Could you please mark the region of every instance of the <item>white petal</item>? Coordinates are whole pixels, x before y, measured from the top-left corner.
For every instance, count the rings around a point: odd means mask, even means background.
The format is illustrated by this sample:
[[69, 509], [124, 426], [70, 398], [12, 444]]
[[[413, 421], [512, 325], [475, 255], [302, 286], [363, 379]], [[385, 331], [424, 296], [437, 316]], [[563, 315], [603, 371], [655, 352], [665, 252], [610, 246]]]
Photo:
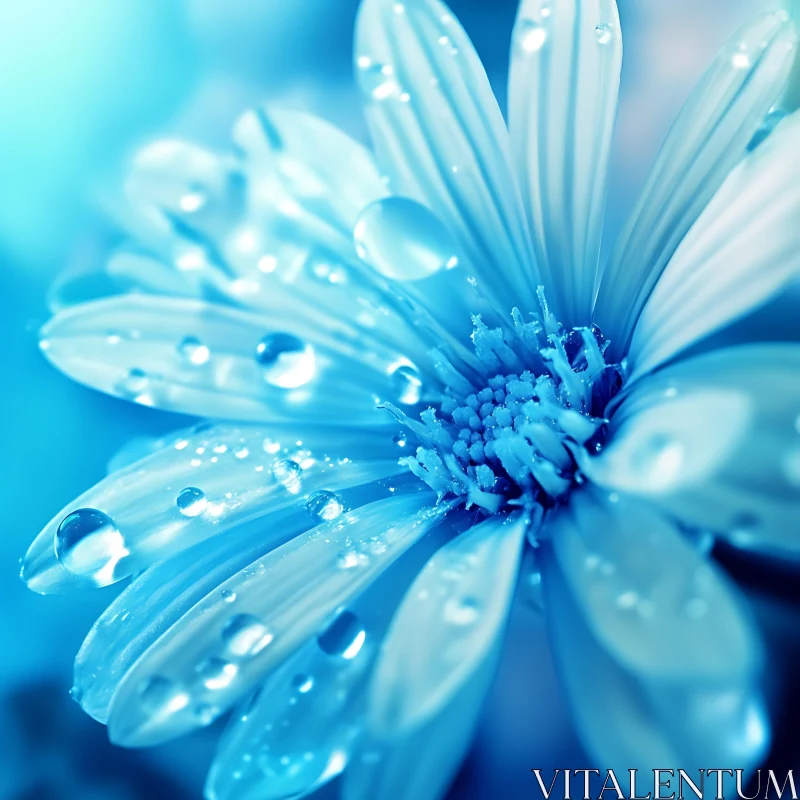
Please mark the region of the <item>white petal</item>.
[[728, 537], [736, 544], [761, 548], [799, 550], [800, 542], [797, 520], [800, 513], [800, 345], [786, 343], [742, 345], [679, 362], [637, 382], [611, 417], [610, 442], [598, 457], [586, 460], [584, 471], [591, 480], [610, 489], [638, 494], [692, 526]]
[[[107, 585], [120, 580], [191, 545], [277, 509], [302, 504], [315, 492], [346, 488], [398, 474], [396, 449], [388, 429], [377, 429], [374, 433], [343, 429], [309, 429], [301, 441], [295, 429], [203, 427], [197, 434], [176, 437], [171, 445], [102, 480], [57, 514], [32, 544], [23, 562], [22, 576], [33, 590], [45, 593], [89, 585]], [[85, 528], [85, 539], [74, 539], [58, 561], [54, 546], [63, 522], [82, 508], [104, 514], [112, 522], [105, 528]]]
[[[431, 508], [433, 496], [424, 490], [380, 501], [339, 517], [291, 540], [227, 580], [219, 589], [237, 594], [235, 610], [217, 593], [200, 601], [140, 657], [122, 681], [112, 700], [108, 733], [114, 742], [134, 747], [159, 743], [211, 722], [281, 663], [307, 639], [325, 626], [338, 609], [365, 588], [436, 523], [444, 511]], [[354, 640], [343, 656], [354, 655], [364, 639]]]
[[[730, 171], [745, 154], [747, 145], [770, 108], [779, 98], [786, 84], [794, 57], [796, 36], [793, 25], [784, 12], [775, 12], [762, 16], [736, 33], [723, 49], [687, 102], [663, 144], [638, 203], [615, 247], [601, 282], [594, 319], [611, 341], [614, 353], [620, 358], [626, 352], [637, 320], [656, 283], [681, 242]], [[751, 211], [753, 199], [742, 197], [741, 202]], [[744, 189], [740, 184], [734, 195]]]
[[428, 205], [453, 232], [480, 281], [504, 307], [535, 307], [536, 276], [529, 237], [510, 161], [506, 128], [482, 65], [468, 37], [445, 5], [437, 0], [363, 0], [357, 21], [355, 55], [358, 80], [367, 101], [366, 113], [381, 165], [389, 177], [392, 193], [410, 197]]
[[[52, 363], [77, 381], [140, 404], [202, 416], [253, 421], [312, 420], [318, 422], [381, 424], [386, 416], [375, 409], [378, 400], [400, 400], [406, 392], [404, 373], [395, 374], [401, 366], [418, 375], [416, 368], [401, 353], [376, 342], [345, 338], [338, 329], [301, 325], [291, 311], [277, 308], [266, 318], [227, 307], [194, 300], [127, 295], [75, 306], [54, 317], [42, 330], [41, 348]], [[419, 375], [420, 393], [429, 389]]]
[[760, 762], [769, 747], [769, 725], [764, 705], [754, 675], [731, 676], [708, 682], [688, 674], [685, 680], [663, 679], [649, 671], [637, 672], [630, 664], [619, 661], [584, 617], [581, 601], [576, 602], [574, 592], [555, 558], [545, 558], [544, 584], [548, 622], [560, 676], [567, 691], [581, 738], [597, 766], [627, 777], [629, 769], [637, 769], [637, 796], [643, 796], [652, 790], [652, 769], [683, 769], [696, 778], [698, 769], [708, 769], [708, 764], [730, 764], [746, 770]]
[[654, 508], [636, 499], [586, 490], [573, 494], [567, 507], [553, 521], [550, 528], [554, 553], [576, 602], [591, 631], [621, 666], [637, 674], [668, 680], [724, 681], [752, 673], [760, 658], [760, 645], [724, 577]]
[[509, 125], [515, 160], [521, 173], [523, 200], [530, 219], [538, 267], [560, 321], [568, 326], [585, 325], [589, 321], [596, 282], [604, 208], [607, 165], [617, 103], [622, 57], [622, 40], [616, 0], [575, 0], [553, 3], [548, 0], [523, 0], [519, 7], [513, 35], [509, 89]]
[[514, 591], [528, 519], [521, 513], [507, 518], [493, 517], [456, 538], [434, 555], [413, 584], [393, 620], [383, 646], [370, 689], [369, 723], [372, 730], [384, 737], [407, 735], [411, 730], [422, 726], [450, 703], [500, 638]]

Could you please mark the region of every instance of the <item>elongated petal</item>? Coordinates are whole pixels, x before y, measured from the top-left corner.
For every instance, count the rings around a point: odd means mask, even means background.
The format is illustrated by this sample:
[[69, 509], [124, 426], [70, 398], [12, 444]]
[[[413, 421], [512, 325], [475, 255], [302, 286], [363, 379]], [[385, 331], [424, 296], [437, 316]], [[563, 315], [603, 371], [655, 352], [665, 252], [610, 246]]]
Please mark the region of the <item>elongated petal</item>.
[[[293, 504], [318, 492], [354, 486], [399, 473], [390, 433], [382, 428], [374, 433], [343, 430], [310, 429], [302, 441], [294, 430], [219, 426], [176, 438], [172, 444], [104, 479], [56, 515], [35, 540], [24, 559], [22, 576], [33, 590], [48, 593], [85, 585], [109, 585], [191, 545], [267, 513]], [[82, 513], [86, 521], [83, 537], [71, 537], [57, 560], [56, 553], [71, 525], [79, 525]], [[101, 514], [111, 522], [105, 527], [93, 526], [85, 510]], [[115, 546], [102, 547], [104, 541]]]
[[338, 336], [336, 329], [302, 327], [291, 314], [276, 309], [267, 319], [231, 308], [196, 301], [130, 295], [98, 301], [69, 309], [56, 316], [42, 329], [42, 349], [53, 364], [79, 382], [141, 404], [203, 416], [251, 421], [308, 420], [318, 422], [380, 424], [386, 417], [375, 409], [380, 399], [405, 401], [409, 373], [420, 387], [423, 381], [413, 364], [399, 353], [373, 342], [373, 346]]
[[123, 680], [113, 698], [109, 718], [109, 734], [112, 741], [132, 747], [159, 743], [213, 721], [293, 653], [308, 637], [320, 631], [342, 605], [346, 605], [434, 525], [443, 513], [430, 508], [433, 497], [429, 492], [419, 491], [374, 503], [309, 531], [266, 555], [226, 581], [220, 588], [237, 596], [236, 610], [231, 609], [219, 592], [203, 599], [141, 656]]
[[585, 325], [590, 318], [596, 282], [604, 208], [607, 165], [617, 103], [622, 57], [622, 41], [616, 0], [572, 0], [552, 4], [549, 0], [523, 0], [519, 7], [513, 37], [509, 86], [509, 125], [515, 161], [522, 176], [522, 195], [531, 226], [537, 263], [559, 319], [568, 326]]
[[[235, 613], [238, 598], [235, 592], [219, 589], [222, 583], [276, 547], [320, 523], [320, 503], [304, 498], [287, 507], [279, 508], [248, 524], [231, 529], [222, 536], [196, 544], [175, 557], [152, 567], [134, 580], [101, 615], [86, 638], [75, 660], [74, 692], [86, 712], [101, 722], [107, 722], [110, 701], [119, 684], [138, 658], [163, 634], [201, 600], [216, 593]], [[334, 518], [340, 510], [357, 508], [380, 499], [391, 497], [397, 489], [402, 489], [411, 481], [401, 478], [396, 481], [377, 481], [350, 488], [339, 488], [333, 497], [338, 506], [321, 507], [326, 516]]]
[[[734, 166], [741, 160], [751, 139], [772, 105], [778, 100], [785, 87], [794, 57], [796, 37], [792, 23], [783, 11], [764, 15], [744, 28], [728, 42], [685, 105], [662, 146], [641, 197], [615, 247], [601, 282], [594, 319], [610, 340], [617, 358], [625, 354], [639, 315], [675, 251]], [[752, 212], [754, 197], [741, 195], [738, 201]], [[709, 213], [720, 213], [720, 202], [715, 199], [716, 211], [706, 212], [703, 219], [709, 221]], [[736, 202], [736, 192], [726, 193], [727, 201]], [[717, 275], [716, 265], [710, 274]]]
[[609, 445], [598, 457], [587, 460], [585, 473], [593, 481], [613, 490], [638, 494], [689, 525], [727, 537], [743, 546], [797, 551], [800, 545], [797, 521], [800, 513], [800, 345], [786, 343], [745, 345], [703, 355], [670, 366], [638, 382], [612, 416]]
[[387, 737], [406, 735], [436, 715], [450, 703], [500, 638], [514, 591], [528, 519], [521, 513], [507, 518], [493, 517], [458, 537], [438, 552], [420, 573], [394, 618], [382, 649], [370, 690], [370, 725], [373, 730]]
[[468, 525], [468, 514], [453, 514], [390, 567], [385, 574], [349, 605], [319, 637], [308, 642], [266, 681], [256, 698], [234, 719], [220, 746], [207, 782], [207, 792], [218, 800], [267, 800], [306, 795], [341, 772], [347, 765], [362, 729], [365, 706], [365, 691], [377, 652], [395, 608], [418, 571], [442, 543]]
[[473, 738], [483, 703], [495, 673], [499, 654], [495, 647], [482, 661], [474, 665], [473, 671], [460, 686], [451, 701], [420, 728], [398, 737], [387, 739], [369, 730], [362, 741], [360, 753], [355, 757], [345, 773], [342, 792], [344, 800], [371, 800], [375, 798], [391, 798], [395, 800], [437, 800], [445, 794], [468, 750]]
[[783, 121], [769, 138], [753, 152], [728, 178], [678, 249], [652, 293], [636, 326], [629, 356], [635, 378], [665, 362], [687, 347], [763, 305], [800, 273], [800, 227], [796, 224], [800, 209], [800, 152], [797, 147], [800, 130], [800, 113], [796, 113]]
[[760, 659], [759, 643], [725, 579], [678, 531], [673, 523], [639, 500], [617, 495], [607, 496], [590, 490], [574, 493], [568, 506], [554, 520], [550, 529], [555, 557], [578, 607], [594, 635], [622, 667], [637, 674], [664, 680], [724, 681], [752, 674]]
[[429, 206], [456, 236], [480, 282], [508, 309], [517, 304], [534, 309], [537, 280], [526, 224], [510, 162], [506, 129], [484, 70], [466, 34], [444, 4], [435, 0], [364, 0], [357, 21], [355, 51], [357, 77], [367, 101], [366, 113], [381, 166], [389, 177], [392, 193], [413, 198]]
[[638, 672], [618, 659], [587, 621], [582, 604], [558, 560], [550, 551], [544, 561], [544, 585], [548, 624], [561, 679], [567, 691], [581, 737], [597, 766], [627, 775], [629, 769], [639, 769], [637, 796], [643, 796], [652, 791], [652, 769], [684, 769], [694, 777], [709, 764], [728, 764], [746, 770], [758, 764], [768, 749], [770, 736], [765, 707], [753, 673], [706, 682], [688, 674], [683, 680], [661, 679], [650, 671]]

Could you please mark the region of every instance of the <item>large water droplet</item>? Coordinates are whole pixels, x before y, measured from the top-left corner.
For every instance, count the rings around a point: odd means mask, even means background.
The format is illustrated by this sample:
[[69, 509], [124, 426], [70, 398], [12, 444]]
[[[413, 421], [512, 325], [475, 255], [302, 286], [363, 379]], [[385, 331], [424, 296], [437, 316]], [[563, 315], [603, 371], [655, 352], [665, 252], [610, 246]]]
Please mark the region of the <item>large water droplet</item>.
[[478, 619], [479, 613], [479, 606], [476, 600], [469, 598], [454, 598], [447, 602], [444, 609], [444, 616], [446, 621], [454, 625], [463, 626], [469, 625], [473, 623]]
[[295, 461], [288, 459], [284, 459], [277, 462], [272, 468], [272, 474], [276, 481], [288, 491], [292, 494], [298, 494], [302, 485], [302, 468]]
[[441, 220], [425, 207], [408, 198], [390, 197], [372, 203], [362, 211], [354, 228], [354, 242], [359, 257], [384, 276], [401, 281], [417, 280], [426, 278], [440, 271], [454, 267], [458, 264], [457, 247], [455, 241]]
[[190, 699], [189, 694], [171, 680], [165, 677], [156, 675], [145, 680], [138, 689], [139, 698], [142, 708], [146, 713], [152, 716], [165, 716], [183, 709], [188, 706]]
[[314, 377], [316, 369], [316, 359], [313, 347], [297, 337], [284, 332], [273, 332], [264, 336], [258, 344], [256, 350], [256, 361], [263, 367], [265, 380], [273, 386], [284, 389], [294, 389], [306, 384]]
[[521, 21], [517, 26], [515, 30], [514, 37], [515, 42], [521, 51], [526, 54], [532, 54], [542, 49], [546, 42], [548, 34], [544, 26], [534, 20], [527, 19]]
[[257, 617], [247, 614], [239, 614], [232, 617], [226, 624], [222, 631], [221, 635], [226, 652], [231, 656], [240, 657], [250, 657], [256, 655], [271, 643], [274, 637], [267, 628]]
[[176, 502], [181, 514], [187, 517], [197, 517], [205, 511], [208, 505], [207, 500], [203, 491], [195, 487], [187, 487], [180, 492], [177, 498]]
[[182, 339], [178, 347], [180, 354], [189, 362], [194, 365], [199, 366], [208, 362], [210, 355], [210, 349], [200, 341], [197, 337], [191, 336], [187, 336]]
[[343, 503], [341, 499], [336, 493], [326, 490], [321, 490], [311, 495], [307, 502], [306, 507], [311, 516], [325, 521], [329, 521], [335, 519], [341, 515], [344, 509]]
[[233, 681], [238, 671], [238, 667], [234, 664], [223, 659], [212, 657], [203, 661], [197, 666], [196, 671], [199, 681], [209, 690], [218, 690], [226, 688]]
[[392, 368], [390, 372], [391, 381], [394, 394], [398, 402], [405, 405], [415, 405], [421, 401], [423, 386], [421, 376], [414, 366], [406, 364], [401, 364]]
[[357, 77], [360, 88], [369, 98], [379, 101], [383, 101], [400, 94], [400, 87], [395, 75], [395, 71], [392, 66], [372, 62], [368, 57], [362, 56], [357, 59]]
[[56, 533], [55, 546], [56, 555], [60, 563], [70, 572], [88, 577], [98, 586], [106, 586], [119, 579], [117, 568], [120, 563], [129, 553], [124, 538], [111, 518], [103, 512], [93, 508], [82, 508], [71, 513], [62, 520]]
[[359, 653], [366, 639], [366, 633], [361, 623], [356, 615], [348, 611], [343, 611], [336, 618], [318, 638], [319, 647], [330, 656], [340, 656], [346, 659], [352, 659]]

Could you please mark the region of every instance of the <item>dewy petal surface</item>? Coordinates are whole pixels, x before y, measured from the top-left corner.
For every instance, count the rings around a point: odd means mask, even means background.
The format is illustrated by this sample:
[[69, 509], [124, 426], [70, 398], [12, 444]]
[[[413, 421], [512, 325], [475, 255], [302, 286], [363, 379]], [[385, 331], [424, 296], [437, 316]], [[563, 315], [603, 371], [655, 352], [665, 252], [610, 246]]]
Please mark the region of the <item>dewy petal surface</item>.
[[800, 345], [785, 343], [741, 345], [688, 359], [667, 367], [635, 384], [611, 417], [608, 446], [583, 466], [587, 477], [610, 490], [638, 494], [689, 525], [721, 535], [742, 546], [795, 551], [799, 549], [798, 512], [800, 508]]
[[617, 659], [587, 621], [576, 595], [555, 556], [549, 550], [543, 562], [543, 577], [548, 625], [560, 676], [567, 691], [581, 737], [599, 768], [616, 770], [618, 775], [627, 775], [629, 769], [640, 769], [637, 795], [643, 796], [654, 787], [646, 785], [653, 769], [708, 769], [708, 764], [728, 764], [747, 771], [763, 758], [769, 747], [770, 733], [765, 707], [753, 674], [733, 675], [713, 681], [697, 680], [697, 675], [688, 675], [685, 680], [663, 679], [649, 671], [639, 672]]
[[110, 709], [109, 734], [113, 742], [129, 746], [145, 746], [163, 742], [211, 722], [298, 649], [307, 638], [320, 631], [342, 605], [346, 605], [434, 525], [445, 511], [431, 508], [434, 495], [425, 491], [415, 491], [366, 506], [296, 537], [227, 580], [220, 589], [237, 595], [235, 611], [219, 593], [202, 600], [139, 658], [114, 695]]
[[721, 187], [675, 253], [655, 287], [636, 325], [629, 355], [633, 371], [632, 379], [654, 369], [701, 339], [755, 310], [777, 294], [793, 279], [800, 275], [800, 162], [800, 112], [784, 120], [769, 137], [738, 166]]
[[355, 55], [357, 78], [367, 101], [366, 113], [381, 166], [390, 179], [389, 186], [394, 194], [408, 196], [429, 206], [456, 236], [480, 282], [503, 307], [524, 306], [535, 308], [535, 287], [539, 281], [533, 263], [530, 239], [510, 161], [507, 131], [484, 70], [467, 35], [445, 5], [435, 0], [365, 0], [360, 7], [356, 30]]
[[501, 638], [514, 589], [528, 522], [527, 514], [520, 512], [508, 517], [492, 517], [456, 538], [436, 553], [414, 582], [393, 620], [382, 648], [370, 688], [369, 705], [369, 728], [384, 737], [404, 736], [434, 717], [452, 701]]
[[555, 558], [577, 605], [594, 635], [622, 667], [635, 673], [663, 680], [720, 682], [752, 673], [760, 661], [761, 646], [725, 578], [679, 533], [675, 525], [641, 500], [588, 489], [574, 492], [569, 503], [553, 520], [549, 528]]
[[571, 0], [554, 3], [549, 0], [523, 0], [519, 7], [513, 35], [509, 88], [509, 126], [515, 162], [520, 173], [523, 201], [529, 216], [537, 263], [560, 322], [568, 326], [586, 325], [590, 318], [596, 282], [605, 199], [607, 165], [617, 103], [622, 57], [622, 40], [616, 0]]
[[610, 340], [616, 357], [621, 357], [628, 347], [637, 319], [664, 269], [682, 240], [731, 170], [745, 154], [747, 146], [769, 110], [784, 90], [794, 58], [796, 38], [793, 24], [782, 11], [763, 15], [737, 32], [725, 46], [690, 97], [672, 127], [655, 161], [642, 194], [612, 253], [600, 284], [594, 319]]
[[[196, 543], [275, 510], [293, 505], [315, 492], [346, 488], [399, 473], [390, 429], [366, 430], [307, 428], [303, 440], [297, 438], [296, 429], [220, 426], [176, 438], [173, 444], [103, 479], [56, 515], [33, 542], [23, 562], [22, 577], [36, 591], [48, 593], [79, 585], [109, 585]], [[54, 547], [63, 520], [80, 509], [96, 510], [111, 519], [124, 551], [116, 561], [113, 548], [98, 553], [90, 547], [82, 559], [78, 548], [67, 569], [58, 561]]]
[[101, 300], [71, 308], [54, 317], [42, 330], [41, 347], [50, 361], [73, 379], [97, 389], [147, 406], [216, 418], [274, 422], [292, 419], [319, 423], [328, 420], [341, 424], [379, 425], [386, 417], [375, 410], [378, 399], [395, 400], [403, 390], [392, 376], [399, 363], [411, 364], [401, 353], [376, 343], [371, 346], [337, 335], [338, 331], [304, 326], [289, 312], [277, 309], [266, 318], [225, 306], [193, 300], [129, 295]]

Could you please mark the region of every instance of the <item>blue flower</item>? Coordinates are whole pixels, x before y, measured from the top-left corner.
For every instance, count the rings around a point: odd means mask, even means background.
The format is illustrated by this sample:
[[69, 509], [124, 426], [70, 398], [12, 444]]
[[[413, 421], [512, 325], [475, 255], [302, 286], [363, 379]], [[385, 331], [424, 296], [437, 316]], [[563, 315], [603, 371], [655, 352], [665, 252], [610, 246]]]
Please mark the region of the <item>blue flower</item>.
[[[523, 0], [515, 26], [510, 69], [508, 131], [466, 33], [439, 0], [363, 0], [356, 32], [356, 66], [377, 155], [324, 123], [302, 113], [257, 109], [238, 120], [233, 152], [220, 155], [180, 141], [158, 141], [137, 156], [118, 213], [138, 243], [123, 245], [81, 290], [107, 295], [61, 309], [42, 331], [42, 350], [56, 366], [78, 381], [133, 402], [213, 419], [164, 441], [140, 443], [115, 459], [118, 469], [57, 515], [30, 547], [22, 577], [40, 593], [134, 579], [97, 622], [76, 658], [75, 697], [122, 745], [153, 745], [207, 724], [238, 706], [208, 780], [209, 798], [273, 798], [303, 795], [342, 772], [346, 798], [436, 798], [445, 789], [466, 750], [495, 664], [523, 555], [540, 570], [553, 647], [584, 743], [599, 763], [616, 769], [755, 765], [770, 739], [759, 688], [760, 641], [736, 592], [706, 554], [709, 535], [773, 552], [796, 552], [800, 480], [800, 345], [764, 341], [705, 351], [699, 344], [776, 296], [800, 270], [800, 114], [758, 130], [784, 89], [795, 51], [795, 26], [780, 12], [760, 17], [725, 46], [673, 126], [639, 201], [603, 270], [598, 269], [607, 166], [621, 66], [620, 26], [614, 0]], [[68, 277], [56, 293], [61, 299], [78, 285]]]

